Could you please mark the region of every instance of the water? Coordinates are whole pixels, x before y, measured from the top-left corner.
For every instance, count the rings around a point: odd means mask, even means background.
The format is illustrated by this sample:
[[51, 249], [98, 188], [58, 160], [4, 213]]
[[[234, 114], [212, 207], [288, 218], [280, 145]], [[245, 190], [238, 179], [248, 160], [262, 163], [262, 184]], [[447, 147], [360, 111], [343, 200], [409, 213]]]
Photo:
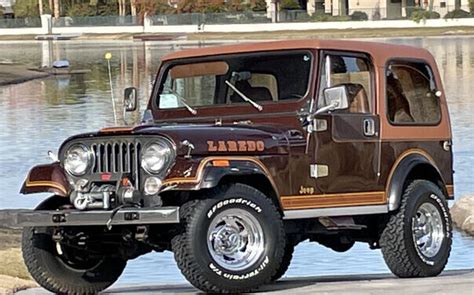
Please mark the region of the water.
[[[11, 61], [39, 66], [53, 59], [68, 59], [76, 68], [92, 70], [84, 76], [58, 77], [32, 81], [18, 85], [0, 87], [0, 174], [3, 189], [0, 193], [0, 208], [32, 208], [48, 194], [21, 196], [18, 191], [27, 172], [31, 166], [49, 161], [45, 155], [48, 150], [56, 151], [62, 141], [71, 135], [113, 125], [114, 121], [110, 98], [106, 64], [103, 57], [107, 51], [113, 54], [112, 61], [114, 93], [118, 103], [122, 95], [122, 89], [129, 86], [139, 86], [142, 110], [146, 103], [159, 63], [159, 57], [177, 47], [152, 42], [112, 41], [108, 42], [86, 41], [53, 42], [51, 55], [46, 42], [2, 42], [0, 44], [0, 62]], [[381, 40], [388, 42], [409, 44], [427, 48], [434, 54], [442, 75], [449, 104], [453, 129], [454, 143], [455, 189], [456, 197], [474, 193], [474, 181], [471, 176], [474, 171], [474, 138], [473, 125], [474, 95], [474, 37], [400, 38]], [[287, 276], [305, 276], [388, 272], [379, 250], [369, 250], [366, 244], [358, 243], [347, 253], [336, 253], [314, 243], [303, 242], [298, 246]], [[171, 253], [148, 254], [130, 262], [117, 284], [140, 284], [179, 283], [185, 281], [176, 266]], [[452, 255], [446, 269], [474, 268], [474, 239], [455, 231]]]

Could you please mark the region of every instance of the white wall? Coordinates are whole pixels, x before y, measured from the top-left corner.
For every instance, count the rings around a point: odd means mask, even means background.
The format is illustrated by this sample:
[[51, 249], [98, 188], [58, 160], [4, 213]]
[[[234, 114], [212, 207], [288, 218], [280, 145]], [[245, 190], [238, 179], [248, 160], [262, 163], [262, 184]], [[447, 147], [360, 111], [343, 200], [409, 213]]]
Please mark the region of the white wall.
[[[244, 24], [216, 25], [205, 25], [202, 31], [195, 25], [161, 26], [151, 26], [148, 22], [144, 27], [140, 26], [78, 27], [61, 27], [53, 28], [53, 34], [92, 34], [90, 33], [103, 34], [138, 33], [186, 33], [209, 32], [217, 32], [221, 33], [230, 32], [248, 32], [271, 31], [286, 31], [325, 30], [332, 29], [336, 30], [357, 29], [373, 29], [408, 28], [425, 28], [432, 27], [436, 28], [445, 27], [474, 27], [474, 18], [466, 19], [452, 19], [446, 20], [442, 19], [428, 20], [419, 23], [409, 20], [360, 21], [332, 22], [285, 23]], [[0, 35], [32, 35], [47, 34], [47, 30], [44, 25], [42, 28], [0, 29]]]

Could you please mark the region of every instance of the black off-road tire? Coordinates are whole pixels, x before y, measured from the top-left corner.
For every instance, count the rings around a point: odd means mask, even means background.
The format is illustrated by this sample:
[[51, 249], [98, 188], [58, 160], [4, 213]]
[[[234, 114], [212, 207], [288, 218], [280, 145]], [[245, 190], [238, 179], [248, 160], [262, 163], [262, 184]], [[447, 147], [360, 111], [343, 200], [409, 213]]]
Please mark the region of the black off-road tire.
[[[67, 265], [59, 255], [51, 235], [52, 230], [47, 228], [27, 227], [23, 229], [22, 244], [22, 251], [25, 264], [33, 279], [44, 288], [54, 293], [65, 294], [95, 294], [105, 289], [114, 283], [119, 277], [123, 271], [126, 265], [126, 260], [118, 258], [105, 257], [89, 268], [81, 269], [74, 269], [71, 265]], [[44, 206], [36, 209], [57, 209], [55, 208], [45, 208]], [[50, 204], [55, 202], [45, 202]]]
[[[438, 186], [431, 182], [424, 180], [414, 180], [407, 186], [402, 197], [400, 207], [390, 218], [385, 228], [382, 233], [379, 241], [385, 262], [394, 275], [402, 278], [415, 277], [426, 277], [435, 276], [442, 272], [448, 260], [450, 253], [452, 241], [452, 228], [451, 219], [448, 206], [443, 193]], [[415, 245], [412, 228], [413, 218], [421, 205], [428, 202], [435, 206], [441, 216], [444, 235], [439, 251], [432, 257], [427, 257], [420, 252]]]
[[[204, 292], [217, 293], [239, 293], [252, 291], [259, 286], [270, 282], [275, 275], [282, 262], [286, 240], [282, 219], [280, 214], [272, 201], [261, 192], [252, 187], [242, 184], [233, 184], [219, 187], [207, 194], [208, 199], [188, 202], [181, 207], [180, 212], [183, 225], [182, 232], [176, 235], [172, 240], [172, 248], [178, 266], [182, 273], [191, 284]], [[237, 271], [226, 269], [212, 258], [207, 242], [209, 228], [214, 218], [229, 209], [239, 209], [251, 214], [258, 222], [263, 229], [264, 243], [264, 251], [255, 262], [244, 269]]]
[[280, 279], [287, 271], [290, 265], [292, 260], [295, 247], [294, 243], [291, 241], [287, 240], [285, 247], [284, 255], [283, 256], [282, 261], [277, 271], [273, 277], [272, 277], [271, 281], [276, 281]]

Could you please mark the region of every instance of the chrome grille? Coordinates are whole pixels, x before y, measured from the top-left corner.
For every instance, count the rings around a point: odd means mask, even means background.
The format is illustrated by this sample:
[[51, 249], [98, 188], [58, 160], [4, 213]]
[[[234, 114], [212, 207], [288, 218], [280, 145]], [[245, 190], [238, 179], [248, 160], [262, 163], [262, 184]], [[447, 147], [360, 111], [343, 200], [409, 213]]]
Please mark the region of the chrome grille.
[[135, 186], [138, 187], [139, 181], [140, 160], [141, 144], [137, 142], [125, 141], [109, 141], [111, 142], [93, 143], [91, 146], [93, 152], [95, 156], [94, 164], [92, 168], [93, 173], [130, 173], [133, 177], [135, 181]]

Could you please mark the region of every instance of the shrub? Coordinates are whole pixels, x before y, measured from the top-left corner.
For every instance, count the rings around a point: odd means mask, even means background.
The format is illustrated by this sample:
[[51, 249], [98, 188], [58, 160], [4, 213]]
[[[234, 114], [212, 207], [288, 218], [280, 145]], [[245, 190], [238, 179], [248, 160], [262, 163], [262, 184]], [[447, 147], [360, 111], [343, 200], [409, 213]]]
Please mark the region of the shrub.
[[[22, 18], [27, 17], [34, 17], [39, 16], [38, 2], [35, 0], [17, 0], [13, 8], [16, 17]], [[42, 1], [44, 2], [42, 3], [46, 2], [48, 1]]]
[[461, 9], [455, 9], [455, 10], [448, 12], [444, 17], [445, 19], [462, 18], [468, 18], [473, 16], [468, 12]]
[[280, 8], [283, 10], [290, 10], [301, 9], [301, 8], [298, 1], [296, 0], [282, 0], [280, 4]]
[[326, 22], [339, 21], [347, 21], [351, 20], [351, 17], [349, 16], [337, 16], [339, 15], [334, 16], [329, 14], [317, 14], [312, 17], [313, 22], [314, 21]]
[[350, 17], [352, 18], [350, 19], [357, 21], [368, 20], [368, 16], [365, 12], [359, 11], [354, 11]]
[[252, 8], [253, 11], [266, 11], [267, 7], [266, 1], [264, 0], [256, 0], [253, 5]]
[[94, 16], [97, 15], [97, 10], [95, 6], [92, 6], [87, 3], [82, 3], [80, 4], [72, 5], [67, 8], [66, 13], [67, 16], [76, 17]]
[[470, 13], [473, 14], [474, 12], [474, 0], [469, 0], [469, 5]]
[[428, 11], [421, 8], [414, 8], [411, 12], [409, 16], [411, 19], [417, 23], [418, 23], [423, 20], [430, 19], [438, 19], [441, 17], [439, 13], [434, 11]]

